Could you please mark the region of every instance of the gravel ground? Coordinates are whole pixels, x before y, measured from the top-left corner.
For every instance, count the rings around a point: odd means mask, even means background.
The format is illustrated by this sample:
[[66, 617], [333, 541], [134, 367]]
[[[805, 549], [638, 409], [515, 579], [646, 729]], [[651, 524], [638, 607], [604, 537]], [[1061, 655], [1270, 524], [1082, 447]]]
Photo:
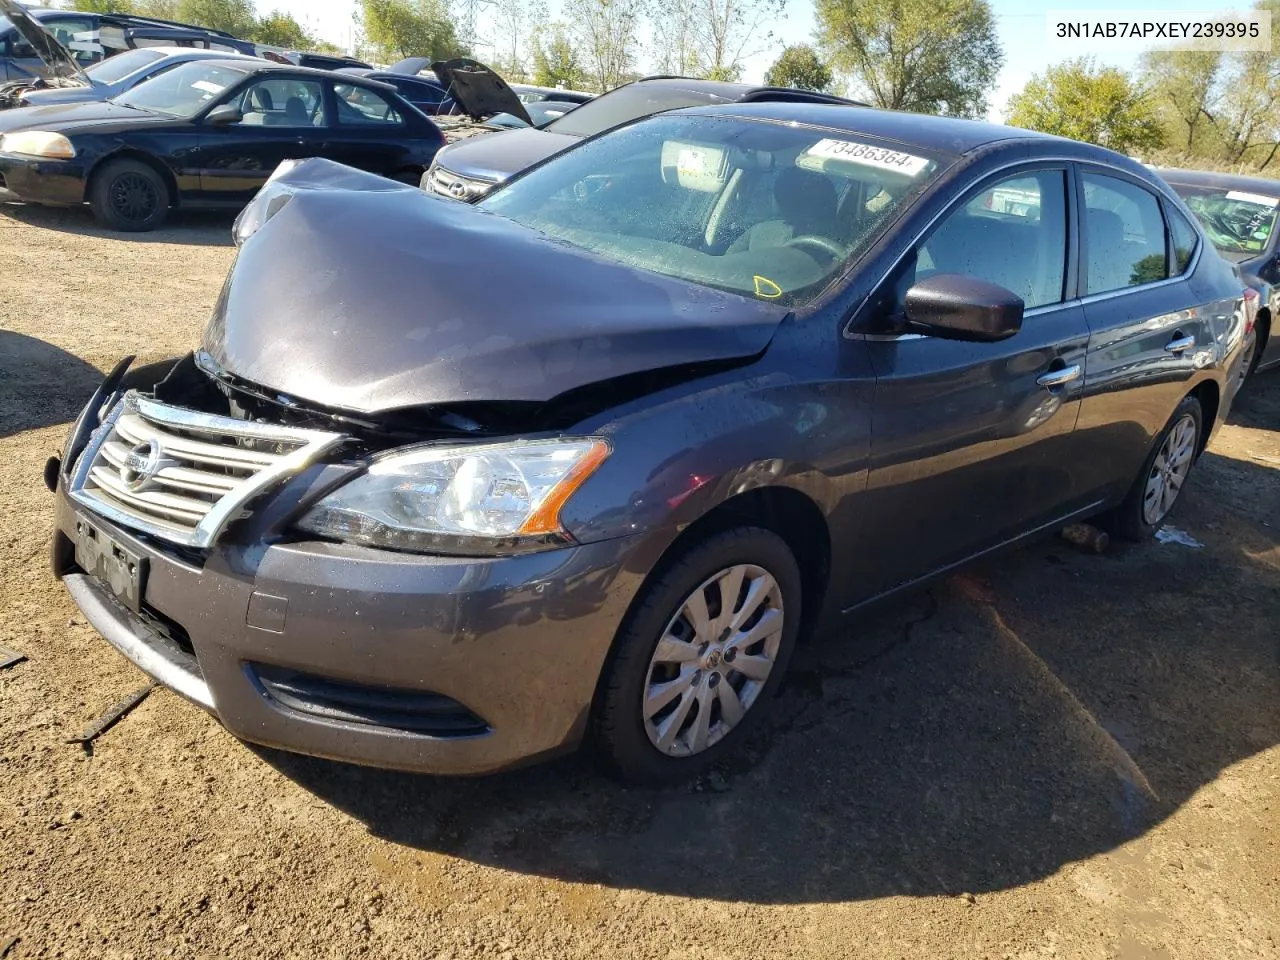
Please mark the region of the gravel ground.
[[777, 735], [695, 786], [656, 792], [621, 789], [578, 757], [496, 778], [449, 781], [368, 770], [247, 747], [175, 695], [159, 690], [88, 750], [63, 740], [143, 681], [84, 621], [45, 565], [50, 505], [40, 470], [102, 370], [128, 351], [153, 360], [192, 346], [232, 258], [227, 218], [181, 218], [168, 229], [133, 240], [100, 234], [82, 213], [0, 208], [0, 641], [30, 658], [0, 673], [0, 957], [553, 958], [1127, 958], [1280, 958], [1280, 374], [1255, 381], [1202, 461], [1172, 521], [1204, 546], [1154, 543], [1087, 556], [1054, 539], [987, 563], [869, 616], [852, 632], [805, 648], [781, 697]]

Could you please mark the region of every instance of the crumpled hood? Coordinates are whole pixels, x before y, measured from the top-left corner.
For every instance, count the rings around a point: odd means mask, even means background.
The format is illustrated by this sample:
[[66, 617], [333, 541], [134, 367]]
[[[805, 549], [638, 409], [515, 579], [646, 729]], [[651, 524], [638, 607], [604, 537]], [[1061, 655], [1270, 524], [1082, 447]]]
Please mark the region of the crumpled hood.
[[529, 127], [474, 137], [448, 145], [438, 153], [437, 164], [450, 172], [470, 178], [500, 182], [544, 159], [580, 143], [580, 138], [541, 130]]
[[34, 49], [36, 54], [47, 67], [50, 76], [79, 80], [89, 85], [89, 80], [70, 51], [21, 6], [13, 0], [0, 0], [0, 13], [9, 19], [17, 31]]
[[574, 388], [628, 374], [691, 363], [748, 357], [765, 350], [787, 308], [629, 268], [551, 239], [492, 214], [323, 160], [308, 160], [267, 188], [293, 195], [242, 248], [207, 328], [203, 348], [220, 368], [245, 381], [316, 405], [365, 413], [415, 406], [472, 401], [545, 401]]

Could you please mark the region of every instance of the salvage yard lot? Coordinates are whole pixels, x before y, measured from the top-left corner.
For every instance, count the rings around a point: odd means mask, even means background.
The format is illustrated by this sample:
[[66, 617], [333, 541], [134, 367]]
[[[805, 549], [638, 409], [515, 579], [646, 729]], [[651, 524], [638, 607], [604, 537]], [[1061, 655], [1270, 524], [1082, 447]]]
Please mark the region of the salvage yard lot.
[[78, 212], [0, 209], [0, 641], [30, 658], [0, 673], [0, 954], [18, 936], [7, 957], [350, 957], [922, 958], [1280, 958], [1280, 373], [1255, 381], [1201, 463], [1171, 521], [1204, 546], [1158, 542], [1087, 556], [1054, 539], [990, 561], [866, 617], [852, 636], [827, 638], [801, 650], [777, 707], [778, 736], [689, 788], [629, 791], [597, 775], [582, 757], [489, 779], [450, 781], [363, 769], [246, 747], [177, 696], [160, 690], [88, 750], [63, 742], [143, 680], [90, 629], [46, 567], [50, 502], [40, 471], [103, 370], [131, 351], [143, 362], [182, 353], [194, 345], [233, 255], [227, 217], [176, 217], [170, 227], [138, 239], [102, 235]]

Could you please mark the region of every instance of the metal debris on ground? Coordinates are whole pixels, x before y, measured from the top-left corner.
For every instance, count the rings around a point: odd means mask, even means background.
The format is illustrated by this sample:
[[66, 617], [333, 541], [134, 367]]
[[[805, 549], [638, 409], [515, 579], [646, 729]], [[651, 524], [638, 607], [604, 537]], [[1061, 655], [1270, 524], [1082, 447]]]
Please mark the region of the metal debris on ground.
[[0, 645], [0, 669], [4, 669], [15, 665], [27, 659], [25, 654], [7, 647]]
[[145, 699], [156, 686], [154, 681], [136, 690], [113, 705], [88, 726], [77, 736], [67, 739], [66, 743], [78, 743], [88, 746], [100, 735], [120, 720]]
[[1084, 523], [1076, 523], [1063, 528], [1060, 532], [1061, 537], [1076, 546], [1088, 552], [1099, 553], [1105, 552], [1111, 543], [1108, 533], [1090, 524]]
[[1203, 544], [1187, 533], [1178, 528], [1170, 526], [1165, 526], [1155, 532], [1155, 539], [1161, 543], [1174, 543], [1193, 548], [1202, 548]]

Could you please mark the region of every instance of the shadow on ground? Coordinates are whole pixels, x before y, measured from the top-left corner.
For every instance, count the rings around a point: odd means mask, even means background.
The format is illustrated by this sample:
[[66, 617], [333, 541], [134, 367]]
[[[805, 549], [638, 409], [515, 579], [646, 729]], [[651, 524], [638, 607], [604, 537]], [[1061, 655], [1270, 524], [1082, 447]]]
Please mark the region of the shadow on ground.
[[160, 229], [143, 233], [128, 233], [109, 230], [98, 226], [87, 207], [71, 208], [44, 207], [21, 204], [0, 204], [0, 214], [33, 227], [131, 243], [160, 243], [202, 246], [229, 246], [233, 244], [231, 229], [236, 212], [175, 210]]
[[[530, 874], [721, 900], [781, 903], [995, 890], [1032, 881], [1140, 835], [1171, 814], [1228, 766], [1280, 742], [1280, 472], [1231, 453], [1206, 454], [1172, 521], [1206, 544], [1202, 549], [1152, 542], [1093, 557], [1052, 539], [977, 566], [801, 652], [778, 702], [772, 734], [749, 746], [738, 761], [693, 786], [654, 792], [624, 788], [596, 774], [581, 756], [487, 780], [446, 780], [369, 770], [263, 750], [261, 755], [290, 777], [395, 843]], [[1242, 415], [1259, 416], [1280, 398], [1280, 376], [1257, 394]]]
[[102, 381], [103, 375], [99, 370], [72, 354], [39, 339], [0, 328], [0, 437], [74, 420]]

